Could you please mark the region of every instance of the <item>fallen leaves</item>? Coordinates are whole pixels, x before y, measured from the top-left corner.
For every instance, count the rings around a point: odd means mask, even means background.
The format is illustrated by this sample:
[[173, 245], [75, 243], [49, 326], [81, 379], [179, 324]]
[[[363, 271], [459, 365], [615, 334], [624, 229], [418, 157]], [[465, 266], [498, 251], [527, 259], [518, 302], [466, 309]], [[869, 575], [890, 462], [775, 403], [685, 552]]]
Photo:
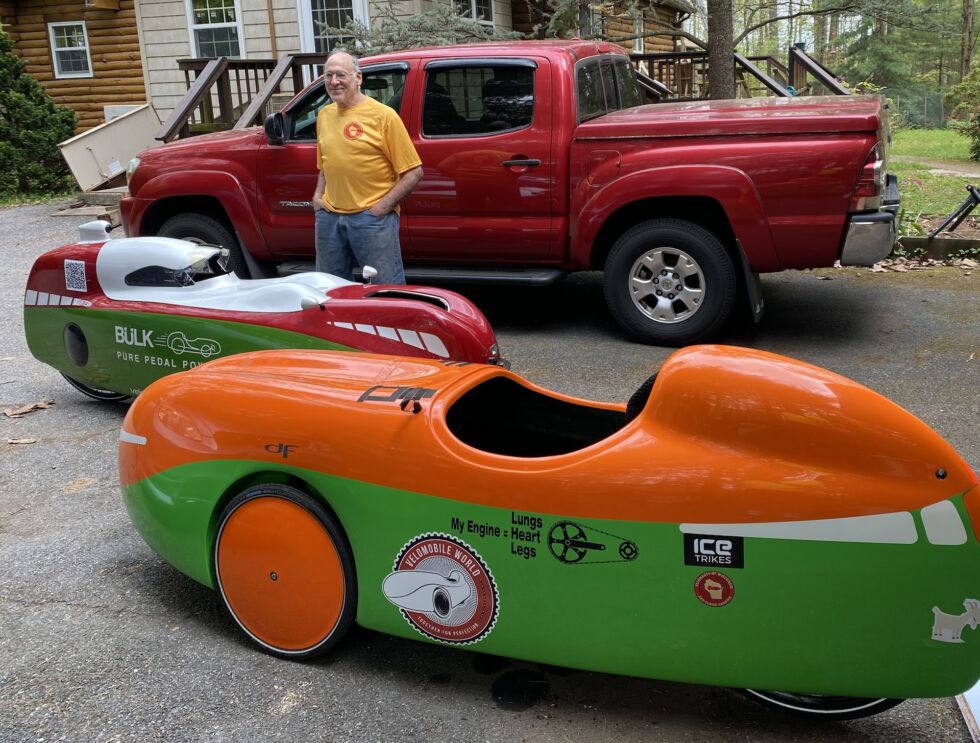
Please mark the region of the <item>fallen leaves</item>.
[[90, 487], [98, 482], [97, 478], [84, 477], [75, 480], [68, 484], [64, 489], [64, 493], [69, 494], [77, 493]]
[[905, 273], [911, 271], [940, 267], [957, 267], [964, 270], [964, 275], [969, 276], [974, 269], [980, 268], [980, 262], [970, 258], [952, 258], [943, 260], [923, 257], [919, 258], [910, 258], [901, 256], [887, 258], [874, 264], [869, 270], [874, 273], [896, 272]]
[[26, 415], [37, 410], [50, 408], [56, 401], [48, 399], [42, 399], [42, 400], [16, 408], [8, 407], [3, 409], [5, 416], [9, 418], [21, 418]]

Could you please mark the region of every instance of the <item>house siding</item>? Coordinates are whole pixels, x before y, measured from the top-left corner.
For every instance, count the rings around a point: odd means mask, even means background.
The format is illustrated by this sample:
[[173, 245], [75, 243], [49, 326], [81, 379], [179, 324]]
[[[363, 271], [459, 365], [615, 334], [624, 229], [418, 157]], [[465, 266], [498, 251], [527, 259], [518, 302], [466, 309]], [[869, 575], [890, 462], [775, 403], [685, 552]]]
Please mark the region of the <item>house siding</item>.
[[[13, 42], [15, 53], [24, 60], [27, 72], [45, 88], [57, 104], [72, 108], [78, 116], [77, 133], [104, 123], [104, 105], [139, 105], [146, 102], [134, 0], [119, 0], [119, 10], [86, 9], [82, 2], [64, 2], [56, 0], [19, 0], [14, 4], [0, 4], [0, 17]], [[55, 75], [47, 24], [66, 21], [85, 21], [93, 77], [58, 79]]]

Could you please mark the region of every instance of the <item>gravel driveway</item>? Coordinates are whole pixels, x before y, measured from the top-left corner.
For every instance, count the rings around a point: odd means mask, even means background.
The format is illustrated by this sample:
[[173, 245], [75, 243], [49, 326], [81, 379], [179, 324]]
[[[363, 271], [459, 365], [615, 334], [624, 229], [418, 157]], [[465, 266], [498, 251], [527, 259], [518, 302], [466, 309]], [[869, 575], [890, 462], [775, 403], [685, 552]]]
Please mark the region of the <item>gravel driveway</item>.
[[[216, 595], [172, 570], [149, 550], [130, 525], [117, 489], [115, 446], [125, 406], [89, 402], [28, 354], [22, 331], [22, 296], [26, 275], [37, 254], [73, 239], [80, 218], [53, 218], [51, 205], [0, 209], [0, 242], [7, 270], [0, 280], [0, 320], [5, 329], [0, 350], [0, 408], [54, 399], [55, 405], [15, 419], [0, 419], [0, 741], [254, 741], [262, 740], [397, 741], [435, 738], [456, 741], [967, 741], [969, 736], [952, 699], [914, 700], [872, 719], [842, 723], [803, 723], [771, 713], [730, 690], [539, 667], [355, 630], [331, 658], [309, 665], [279, 661], [250, 649], [222, 613]], [[896, 400], [945, 435], [975, 469], [980, 468], [980, 294], [977, 276], [951, 267], [902, 274], [830, 269], [764, 277], [768, 314], [761, 326], [738, 325], [722, 341], [787, 354], [843, 373]], [[486, 311], [515, 370], [547, 388], [596, 399], [624, 400], [668, 355], [670, 350], [636, 345], [623, 338], [604, 309], [598, 276], [585, 273], [546, 290], [484, 289], [472, 295]], [[7, 439], [36, 439], [36, 443], [10, 444]]]

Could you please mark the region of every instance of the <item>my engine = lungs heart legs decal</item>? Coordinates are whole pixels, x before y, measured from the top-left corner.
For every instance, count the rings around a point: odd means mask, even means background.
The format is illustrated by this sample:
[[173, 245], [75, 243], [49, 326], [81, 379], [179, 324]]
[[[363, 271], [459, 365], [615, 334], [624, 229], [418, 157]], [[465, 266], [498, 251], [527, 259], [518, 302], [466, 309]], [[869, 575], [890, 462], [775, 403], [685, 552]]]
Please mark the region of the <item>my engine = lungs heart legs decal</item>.
[[551, 527], [548, 534], [548, 547], [553, 557], [564, 564], [590, 564], [634, 561], [638, 556], [638, 548], [635, 542], [598, 529], [591, 526], [586, 526], [570, 521], [560, 521]]
[[407, 622], [423, 635], [439, 641], [455, 644], [470, 644], [480, 641], [492, 631], [499, 611], [499, 597], [493, 577], [487, 565], [476, 551], [463, 541], [445, 534], [430, 533], [418, 536], [405, 545], [395, 559], [393, 570], [382, 582], [382, 592], [389, 601], [400, 609]]

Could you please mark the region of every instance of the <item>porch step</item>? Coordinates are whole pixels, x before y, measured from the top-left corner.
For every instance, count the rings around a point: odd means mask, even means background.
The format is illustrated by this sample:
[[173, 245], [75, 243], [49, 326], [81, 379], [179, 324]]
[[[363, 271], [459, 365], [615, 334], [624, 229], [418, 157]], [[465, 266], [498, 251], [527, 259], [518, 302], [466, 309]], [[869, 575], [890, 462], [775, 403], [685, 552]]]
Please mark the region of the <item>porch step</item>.
[[86, 206], [98, 205], [103, 206], [114, 206], [118, 207], [121, 199], [128, 194], [128, 189], [124, 186], [119, 187], [78, 193], [78, 199], [83, 202]]

